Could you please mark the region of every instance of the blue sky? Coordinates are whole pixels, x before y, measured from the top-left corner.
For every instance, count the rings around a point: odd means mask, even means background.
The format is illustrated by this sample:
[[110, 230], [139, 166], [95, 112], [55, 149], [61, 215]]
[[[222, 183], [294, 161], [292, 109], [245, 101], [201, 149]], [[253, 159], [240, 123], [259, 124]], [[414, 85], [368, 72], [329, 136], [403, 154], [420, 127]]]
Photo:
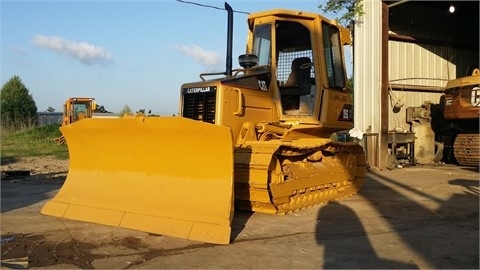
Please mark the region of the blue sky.
[[[45, 111], [50, 106], [60, 113], [64, 100], [70, 97], [95, 97], [98, 104], [104, 105], [107, 110], [118, 113], [125, 104], [134, 111], [145, 109], [163, 115], [178, 114], [179, 90], [182, 83], [200, 80], [198, 74], [206, 72], [220, 72], [225, 70], [226, 30], [226, 11], [183, 3], [175, 0], [125, 1], [9, 1], [1, 0], [1, 84], [5, 84], [12, 76], [18, 75], [34, 98], [39, 111]], [[315, 1], [271, 0], [264, 1], [244, 0], [232, 0], [228, 2], [234, 10], [250, 13], [269, 9], [282, 8], [321, 13], [318, 7], [322, 0]], [[234, 68], [238, 67], [237, 56], [244, 53], [247, 30], [246, 21], [247, 15], [243, 13], [234, 13], [234, 42], [233, 46]], [[224, 1], [189, 1], [220, 8], [224, 8]], [[327, 14], [331, 19], [335, 16]]]

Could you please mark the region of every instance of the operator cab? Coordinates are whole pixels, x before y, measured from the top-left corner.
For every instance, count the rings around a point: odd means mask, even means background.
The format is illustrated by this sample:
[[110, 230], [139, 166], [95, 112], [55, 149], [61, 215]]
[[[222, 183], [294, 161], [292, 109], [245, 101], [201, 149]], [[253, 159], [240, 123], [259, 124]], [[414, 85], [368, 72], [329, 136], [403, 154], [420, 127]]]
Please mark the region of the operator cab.
[[314, 122], [320, 120], [322, 94], [324, 89], [344, 92], [346, 88], [346, 78], [342, 50], [342, 42], [339, 28], [329, 23], [320, 20], [302, 19], [290, 20], [277, 18], [272, 21], [267, 20], [263, 23], [255, 24], [253, 31], [253, 43], [250, 55], [256, 55], [260, 66], [266, 65], [272, 67], [272, 75], [276, 80], [275, 91], [279, 94], [280, 119], [296, 118], [309, 119]]
[[277, 67], [276, 74], [281, 100], [282, 111], [285, 116], [313, 116], [316, 93], [316, 78], [313, 53], [309, 29], [299, 22], [289, 21], [276, 21], [276, 57]]

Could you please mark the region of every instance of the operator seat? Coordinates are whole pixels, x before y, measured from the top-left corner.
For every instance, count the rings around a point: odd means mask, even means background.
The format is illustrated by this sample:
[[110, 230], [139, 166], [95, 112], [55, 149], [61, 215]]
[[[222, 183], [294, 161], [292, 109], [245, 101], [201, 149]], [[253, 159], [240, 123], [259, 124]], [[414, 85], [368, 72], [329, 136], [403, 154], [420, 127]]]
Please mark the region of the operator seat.
[[78, 120], [82, 120], [86, 118], [86, 113], [82, 111], [81, 111], [77, 113], [77, 116]]
[[287, 87], [293, 87], [302, 85], [308, 82], [309, 78], [310, 80], [311, 65], [304, 65], [307, 64], [311, 64], [311, 61], [309, 57], [299, 57], [301, 58], [297, 58], [292, 61], [291, 70], [292, 70], [284, 86]]
[[311, 97], [309, 97], [311, 93], [310, 75], [311, 71], [311, 61], [309, 57], [301, 57], [293, 60], [291, 66], [291, 72], [285, 84], [280, 89], [283, 110], [285, 114], [290, 115], [305, 114], [311, 111], [312, 105], [308, 105], [314, 101], [310, 101]]

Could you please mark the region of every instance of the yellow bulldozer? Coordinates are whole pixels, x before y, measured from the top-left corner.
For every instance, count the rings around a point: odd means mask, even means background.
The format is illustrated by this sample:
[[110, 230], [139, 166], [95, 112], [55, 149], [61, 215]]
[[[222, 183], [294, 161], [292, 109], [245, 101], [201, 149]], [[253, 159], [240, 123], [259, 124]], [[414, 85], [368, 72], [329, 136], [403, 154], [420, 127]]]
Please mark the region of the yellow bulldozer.
[[[63, 106], [63, 111], [62, 126], [69, 125], [80, 120], [92, 117], [94, 112], [96, 108], [96, 103], [94, 98], [86, 97], [71, 97], [66, 100]], [[62, 136], [53, 140], [59, 144], [65, 144], [65, 140], [64, 136]]]
[[[179, 117], [136, 117], [112, 119], [87, 119], [60, 128], [69, 145], [70, 167], [66, 181], [56, 196], [43, 207], [42, 214], [212, 243], [227, 244], [231, 241], [231, 225], [235, 208], [274, 214], [283, 214], [355, 194], [364, 184], [366, 164], [363, 148], [348, 133], [353, 127], [353, 108], [346, 82], [343, 46], [350, 43], [350, 32], [335, 22], [317, 14], [279, 9], [250, 14], [247, 21], [249, 28], [245, 54], [238, 57], [241, 68], [232, 69], [232, 41], [233, 9], [225, 2], [228, 18], [226, 72], [200, 74], [199, 82], [186, 83], [181, 86]], [[94, 151], [97, 158], [89, 158]]]
[[447, 83], [444, 93], [441, 97], [439, 103], [435, 108], [432, 118], [436, 139], [444, 145], [443, 156], [443, 161], [464, 166], [480, 167], [480, 136], [479, 132], [480, 114], [480, 70], [474, 67], [471, 72], [462, 77], [451, 80]]

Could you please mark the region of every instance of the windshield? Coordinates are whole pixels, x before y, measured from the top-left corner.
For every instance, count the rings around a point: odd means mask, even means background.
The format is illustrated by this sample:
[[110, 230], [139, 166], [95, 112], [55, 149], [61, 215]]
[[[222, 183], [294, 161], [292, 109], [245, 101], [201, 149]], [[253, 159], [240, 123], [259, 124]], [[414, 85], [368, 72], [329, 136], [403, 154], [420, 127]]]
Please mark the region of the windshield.
[[253, 54], [257, 55], [258, 59], [258, 65], [266, 65], [270, 64], [271, 37], [271, 24], [262, 24], [255, 27], [254, 33], [253, 50]]
[[82, 103], [75, 103], [74, 106], [74, 113], [77, 114], [77, 113], [82, 112], [86, 114], [87, 112], [87, 105]]

